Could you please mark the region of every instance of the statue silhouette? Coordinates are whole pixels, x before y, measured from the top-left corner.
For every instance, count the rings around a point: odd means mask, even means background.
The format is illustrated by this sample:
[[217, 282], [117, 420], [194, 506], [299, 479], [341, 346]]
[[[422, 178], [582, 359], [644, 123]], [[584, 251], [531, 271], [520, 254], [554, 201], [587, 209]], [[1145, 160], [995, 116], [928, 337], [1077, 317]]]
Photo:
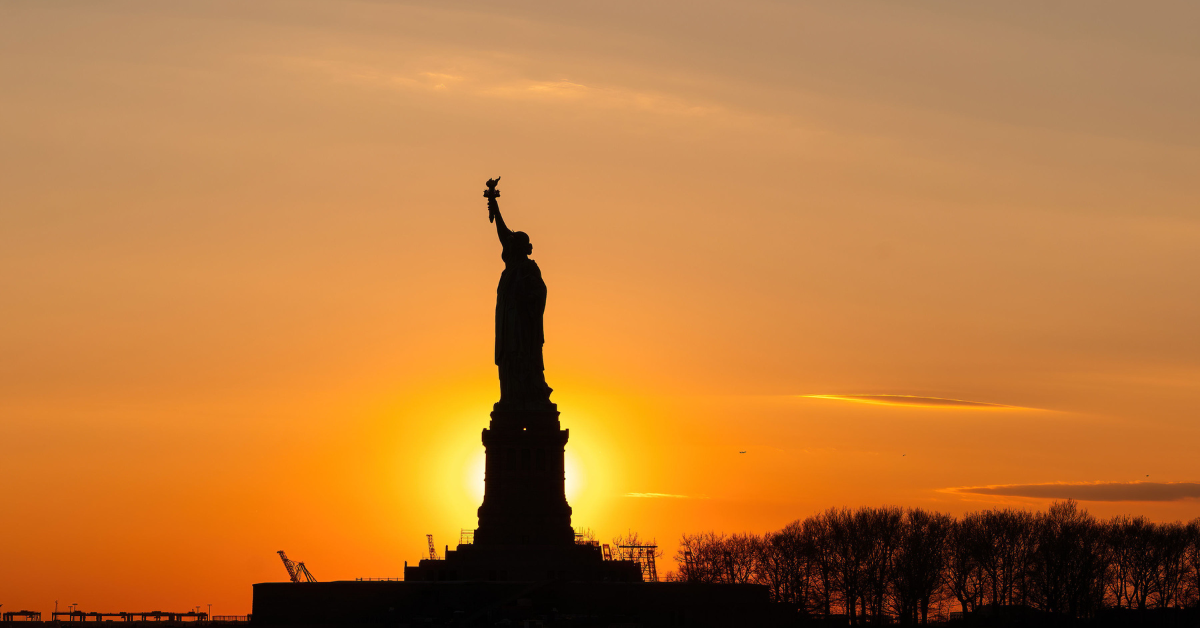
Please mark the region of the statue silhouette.
[[528, 235], [520, 231], [514, 232], [507, 227], [498, 207], [498, 177], [487, 181], [488, 190], [483, 195], [488, 198], [489, 220], [494, 221], [502, 249], [502, 258], [505, 264], [497, 290], [495, 333], [495, 362], [498, 367], [501, 390], [501, 398], [497, 407], [513, 408], [547, 406], [552, 389], [545, 382], [542, 352], [544, 341], [543, 318], [547, 295], [547, 288], [536, 262], [528, 257], [533, 249]]

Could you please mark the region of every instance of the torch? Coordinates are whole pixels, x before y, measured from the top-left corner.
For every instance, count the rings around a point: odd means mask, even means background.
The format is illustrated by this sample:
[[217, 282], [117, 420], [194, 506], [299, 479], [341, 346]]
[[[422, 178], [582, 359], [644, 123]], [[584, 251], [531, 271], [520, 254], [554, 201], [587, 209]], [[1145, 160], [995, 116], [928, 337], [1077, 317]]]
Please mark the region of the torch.
[[486, 182], [487, 190], [485, 190], [483, 196], [489, 199], [489, 222], [494, 222], [495, 216], [495, 210], [492, 208], [496, 207], [494, 200], [500, 196], [500, 192], [496, 188], [500, 178], [499, 176], [494, 179], [490, 179]]

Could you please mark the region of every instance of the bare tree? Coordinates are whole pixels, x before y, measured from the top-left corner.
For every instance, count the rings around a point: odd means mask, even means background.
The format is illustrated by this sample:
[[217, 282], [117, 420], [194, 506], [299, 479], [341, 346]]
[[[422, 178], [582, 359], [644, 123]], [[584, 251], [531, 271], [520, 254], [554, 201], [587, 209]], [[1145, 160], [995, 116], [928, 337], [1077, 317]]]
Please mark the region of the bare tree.
[[[619, 535], [613, 538], [610, 548], [614, 560], [634, 560], [634, 549], [621, 546], [657, 545], [657, 541], [654, 539], [647, 540], [641, 539], [638, 533], [628, 529], [625, 535]], [[654, 555], [656, 559], [662, 557], [666, 554], [662, 548], [655, 548]]]
[[680, 567], [682, 578], [688, 582], [718, 583], [725, 581], [726, 568], [723, 553], [723, 547], [726, 535], [710, 532], [691, 535], [683, 534], [675, 558]]
[[1144, 611], [1149, 603], [1152, 583], [1157, 569], [1155, 553], [1153, 549], [1155, 542], [1155, 525], [1143, 517], [1118, 516], [1112, 519], [1103, 527], [1111, 561], [1111, 576], [1106, 587], [1115, 599], [1115, 605]]
[[972, 537], [969, 551], [973, 554], [986, 580], [986, 588], [981, 591], [992, 605], [1005, 606], [1025, 602], [1026, 576], [1028, 572], [1034, 517], [1029, 512], [1006, 509], [1002, 510], [988, 510], [967, 515], [963, 519], [971, 519], [975, 533]]
[[760, 548], [760, 554], [757, 560], [758, 570], [758, 582], [768, 586], [774, 601], [790, 605], [803, 612], [807, 612], [807, 602], [811, 585], [816, 579], [813, 569], [815, 548], [811, 537], [805, 534], [804, 523], [798, 520], [786, 525], [782, 530], [764, 535]]
[[1179, 605], [1179, 601], [1186, 596], [1183, 589], [1186, 584], [1190, 567], [1187, 556], [1189, 543], [1188, 530], [1182, 523], [1174, 523], [1154, 524], [1154, 554], [1155, 572], [1150, 583], [1150, 590], [1156, 608], [1168, 608]]
[[865, 590], [872, 561], [876, 552], [874, 541], [869, 529], [869, 517], [844, 509], [831, 509], [825, 513], [830, 532], [829, 539], [831, 551], [833, 581], [839, 596], [839, 601], [849, 618], [850, 624], [855, 624], [860, 616], [866, 614], [868, 603]]
[[1090, 617], [1102, 606], [1105, 578], [1108, 571], [1108, 550], [1096, 520], [1085, 510], [1080, 510], [1073, 500], [1052, 503], [1048, 511], [1037, 516], [1036, 543], [1031, 570], [1034, 599], [1044, 611], [1074, 617]]
[[1183, 594], [1183, 606], [1200, 606], [1200, 518], [1196, 518], [1186, 525], [1187, 549], [1185, 556], [1188, 564], [1190, 577], [1189, 584]]
[[759, 570], [758, 559], [762, 553], [763, 537], [752, 533], [732, 534], [725, 540], [722, 549], [722, 557], [725, 564], [726, 577], [724, 581], [734, 583], [751, 583], [756, 581]]
[[810, 571], [813, 579], [808, 588], [809, 593], [807, 605], [809, 612], [823, 616], [829, 616], [832, 612], [837, 590], [837, 559], [833, 539], [833, 528], [832, 519], [837, 511], [831, 510], [803, 521], [801, 532], [805, 543], [811, 548]]
[[905, 514], [901, 531], [899, 545], [895, 558], [893, 575], [894, 605], [901, 624], [928, 623], [929, 605], [946, 581], [947, 564], [953, 521], [948, 515], [910, 508]]
[[[680, 568], [666, 579], [694, 582], [763, 584], [773, 599], [806, 614], [825, 617], [842, 611], [850, 624], [887, 623], [895, 619], [906, 625], [947, 620], [952, 598], [964, 613], [980, 612], [983, 608], [1030, 605], [1065, 618], [1089, 619], [1105, 606], [1126, 607], [1135, 612], [1200, 604], [1200, 522], [1155, 524], [1141, 517], [1120, 517], [1101, 523], [1072, 501], [1055, 502], [1042, 514], [1008, 509], [970, 513], [957, 520], [943, 514], [916, 509], [880, 508], [830, 509], [763, 535], [706, 533], [683, 536], [675, 556]], [[636, 533], [614, 539], [616, 546], [638, 544]]]
[[958, 600], [962, 613], [974, 612], [980, 603], [984, 586], [984, 571], [977, 560], [975, 546], [981, 533], [978, 519], [968, 516], [956, 522], [952, 527], [950, 545], [948, 556], [948, 584], [954, 597]]
[[902, 538], [903, 511], [899, 507], [885, 506], [880, 508], [860, 508], [855, 514], [858, 532], [864, 536], [863, 542], [870, 546], [871, 550], [867, 555], [865, 567], [863, 571], [862, 598], [864, 605], [864, 614], [874, 623], [884, 623], [890, 605], [890, 590], [893, 580], [894, 560]]

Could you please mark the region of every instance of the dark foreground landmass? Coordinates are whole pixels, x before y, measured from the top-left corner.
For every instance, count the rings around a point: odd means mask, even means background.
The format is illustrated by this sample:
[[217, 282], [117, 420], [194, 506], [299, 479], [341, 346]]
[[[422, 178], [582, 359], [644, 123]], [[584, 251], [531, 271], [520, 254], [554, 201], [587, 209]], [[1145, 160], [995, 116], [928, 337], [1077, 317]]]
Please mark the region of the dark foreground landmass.
[[[254, 586], [254, 625], [277, 627], [452, 625], [456, 626], [633, 627], [774, 627], [821, 628], [852, 625], [846, 615], [819, 617], [804, 614], [794, 606], [771, 602], [768, 587], [753, 584], [573, 582], [361, 582], [349, 581], [324, 583], [262, 583]], [[1150, 628], [1200, 627], [1200, 609], [1106, 610], [1088, 618], [1073, 619], [1024, 606], [985, 607], [937, 625], [956, 627], [1041, 627], [1074, 626], [1100, 628], [1135, 626]], [[893, 617], [859, 617], [853, 625], [898, 625]]]
[[[735, 586], [722, 592], [710, 586], [679, 583], [652, 584], [638, 591], [636, 586], [623, 583], [603, 585], [572, 583], [423, 583], [416, 587], [397, 587], [395, 583], [332, 582], [316, 588], [288, 583], [257, 585], [273, 593], [277, 602], [295, 602], [281, 613], [263, 607], [268, 617], [225, 621], [116, 621], [127, 628], [250, 628], [261, 625], [273, 628], [413, 628], [427, 626], [497, 626], [511, 628], [610, 628], [741, 627], [842, 628], [852, 625], [846, 615], [816, 617], [803, 615], [786, 606], [765, 601], [755, 585]], [[1088, 619], [1074, 619], [1048, 614], [1029, 607], [1002, 607], [994, 609], [986, 608], [949, 620], [923, 624], [945, 628], [1200, 628], [1200, 609], [1110, 609]], [[0, 622], [13, 628], [62, 628], [79, 622], [39, 621]], [[853, 626], [903, 625], [893, 619], [859, 618]]]
[[547, 626], [750, 626], [779, 625], [795, 612], [770, 602], [767, 587], [749, 584], [659, 583], [541, 581], [537, 582], [347, 582], [319, 583], [264, 583], [254, 585], [254, 624], [272, 626], [335, 624], [495, 626], [539, 622]]

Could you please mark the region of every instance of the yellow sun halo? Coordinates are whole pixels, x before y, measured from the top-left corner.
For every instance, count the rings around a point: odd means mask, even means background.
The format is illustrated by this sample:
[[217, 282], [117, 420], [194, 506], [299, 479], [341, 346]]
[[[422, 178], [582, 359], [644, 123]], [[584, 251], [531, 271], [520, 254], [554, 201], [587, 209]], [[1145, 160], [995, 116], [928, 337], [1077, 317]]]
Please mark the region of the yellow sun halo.
[[565, 455], [564, 461], [565, 477], [565, 491], [567, 499], [569, 503], [577, 499], [586, 485], [586, 475], [584, 471], [584, 466], [568, 446]]
[[[470, 456], [465, 462], [461, 479], [461, 489], [465, 501], [478, 503], [482, 501], [485, 490], [486, 455], [482, 450]], [[565, 475], [565, 491], [568, 502], [579, 498], [586, 485], [586, 475], [584, 465], [578, 457], [568, 448], [565, 453], [564, 461]]]

